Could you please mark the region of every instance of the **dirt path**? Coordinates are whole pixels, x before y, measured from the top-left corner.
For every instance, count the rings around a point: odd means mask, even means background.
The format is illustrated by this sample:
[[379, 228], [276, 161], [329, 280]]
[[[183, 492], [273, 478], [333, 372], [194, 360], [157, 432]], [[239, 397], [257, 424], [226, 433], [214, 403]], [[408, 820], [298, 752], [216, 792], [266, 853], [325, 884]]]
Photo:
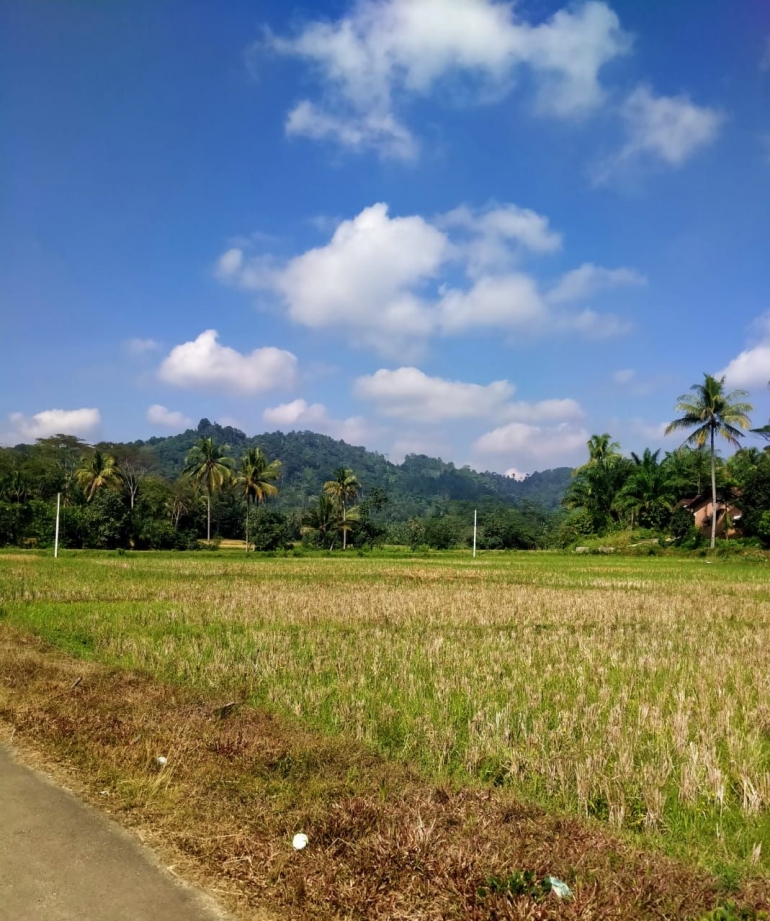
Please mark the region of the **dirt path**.
[[225, 921], [225, 916], [208, 898], [179, 883], [157, 863], [152, 854], [117, 825], [37, 773], [16, 762], [7, 748], [0, 744], [0, 921], [179, 921]]

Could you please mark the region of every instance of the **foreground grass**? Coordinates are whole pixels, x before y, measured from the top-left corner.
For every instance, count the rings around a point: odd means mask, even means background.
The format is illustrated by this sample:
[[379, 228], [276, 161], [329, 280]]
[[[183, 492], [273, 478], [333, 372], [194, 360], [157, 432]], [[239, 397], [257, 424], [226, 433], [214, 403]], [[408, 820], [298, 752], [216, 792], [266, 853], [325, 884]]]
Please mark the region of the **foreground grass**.
[[55, 561], [41, 554], [0, 554], [0, 605], [4, 620], [80, 656], [115, 665], [141, 668], [159, 679], [259, 705], [300, 720], [306, 727], [352, 740], [452, 784], [500, 786], [553, 812], [601, 819], [675, 855], [705, 864], [728, 881], [770, 869], [770, 568], [755, 564], [698, 560], [579, 558], [542, 553], [480, 558], [451, 554], [424, 560], [368, 560], [356, 558], [265, 559], [207, 555], [75, 555]]
[[[766, 918], [768, 885], [756, 878], [728, 891], [723, 881], [670, 859], [634, 848], [600, 823], [554, 816], [518, 802], [509, 790], [440, 786], [341, 737], [320, 736], [254, 708], [238, 706], [182, 686], [167, 686], [145, 675], [75, 659], [8, 625], [0, 624], [0, 741], [10, 735], [28, 757], [42, 754], [45, 766], [87, 798], [131, 826], [184, 876], [212, 889], [239, 916], [252, 921], [287, 919], [397, 919], [495, 921], [643, 921], [653, 919], [696, 919], [700, 921], [759, 921]], [[520, 882], [555, 874], [571, 886], [575, 898], [565, 901]], [[309, 835], [308, 849], [296, 853], [289, 842], [298, 829]]]

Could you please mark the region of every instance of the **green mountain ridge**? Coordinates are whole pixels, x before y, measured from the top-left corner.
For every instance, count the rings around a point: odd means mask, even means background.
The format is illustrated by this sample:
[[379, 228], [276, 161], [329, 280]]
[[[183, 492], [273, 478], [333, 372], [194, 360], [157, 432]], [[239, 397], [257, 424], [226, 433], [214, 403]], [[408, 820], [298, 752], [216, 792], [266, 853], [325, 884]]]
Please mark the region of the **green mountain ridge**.
[[181, 473], [187, 453], [200, 437], [212, 437], [218, 442], [228, 445], [234, 456], [238, 456], [248, 447], [260, 445], [270, 459], [282, 460], [282, 473], [277, 507], [294, 508], [303, 506], [318, 495], [335, 468], [342, 466], [353, 470], [362, 484], [365, 492], [376, 487], [383, 489], [401, 514], [420, 515], [440, 503], [449, 501], [498, 502], [513, 506], [526, 502], [533, 503], [552, 510], [558, 508], [571, 477], [571, 468], [563, 467], [533, 473], [521, 482], [495, 472], [481, 472], [423, 455], [408, 455], [400, 465], [390, 462], [381, 454], [309, 431], [275, 432], [248, 436], [238, 429], [202, 419], [197, 427], [176, 435], [131, 442], [131, 447], [150, 456], [158, 473], [172, 480]]

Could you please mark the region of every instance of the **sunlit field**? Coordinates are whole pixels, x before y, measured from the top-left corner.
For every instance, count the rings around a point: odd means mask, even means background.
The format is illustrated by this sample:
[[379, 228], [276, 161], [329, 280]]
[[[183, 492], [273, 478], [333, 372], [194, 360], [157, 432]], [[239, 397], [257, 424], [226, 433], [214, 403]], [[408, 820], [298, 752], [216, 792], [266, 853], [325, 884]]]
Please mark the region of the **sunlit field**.
[[275, 709], [323, 732], [347, 735], [453, 783], [504, 785], [550, 809], [594, 817], [647, 838], [654, 845], [713, 867], [770, 868], [770, 567], [764, 564], [704, 559], [634, 559], [527, 553], [496, 555], [437, 554], [427, 558], [291, 557], [262, 558], [235, 554], [69, 554], [55, 562], [50, 556], [9, 552], [0, 555], [0, 616], [78, 655], [143, 669], [165, 680], [187, 683]]

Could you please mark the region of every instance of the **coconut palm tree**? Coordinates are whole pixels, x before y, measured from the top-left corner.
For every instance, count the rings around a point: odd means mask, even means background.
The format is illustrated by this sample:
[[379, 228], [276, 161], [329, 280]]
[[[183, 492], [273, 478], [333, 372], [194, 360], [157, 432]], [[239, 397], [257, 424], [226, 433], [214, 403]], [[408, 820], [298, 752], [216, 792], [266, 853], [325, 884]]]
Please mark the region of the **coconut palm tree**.
[[246, 552], [249, 548], [249, 515], [251, 502], [261, 504], [268, 497], [277, 495], [279, 488], [273, 484], [280, 477], [281, 461], [277, 460], [270, 462], [260, 447], [255, 447], [247, 450], [240, 460], [239, 474], [236, 480], [236, 485], [242, 489], [246, 502]]
[[119, 488], [123, 480], [122, 474], [114, 457], [96, 448], [90, 455], [81, 458], [81, 465], [75, 471], [75, 480], [83, 490], [87, 501], [90, 501], [98, 490], [104, 488]]
[[207, 543], [210, 547], [211, 525], [211, 501], [213, 493], [230, 480], [232, 475], [233, 459], [226, 453], [229, 447], [218, 445], [211, 436], [200, 439], [187, 454], [183, 475], [187, 476], [192, 483], [206, 488], [207, 506]]
[[348, 500], [354, 501], [362, 487], [351, 469], [339, 467], [334, 470], [333, 479], [324, 483], [324, 492], [336, 502], [341, 512], [341, 526], [343, 533], [343, 550], [346, 549], [348, 527], [347, 526], [347, 506]]
[[723, 438], [732, 446], [737, 447], [744, 431], [752, 428], [748, 414], [754, 410], [751, 404], [742, 401], [747, 395], [747, 391], [737, 390], [727, 393], [725, 387], [725, 378], [718, 379], [711, 375], [704, 373], [704, 383], [691, 386], [692, 395], [684, 394], [679, 397], [675, 409], [681, 416], [670, 423], [665, 430], [666, 434], [675, 431], [694, 429], [683, 444], [702, 448], [709, 443], [711, 463], [712, 508], [711, 525], [711, 548], [715, 547], [717, 515], [715, 440], [717, 435]]

